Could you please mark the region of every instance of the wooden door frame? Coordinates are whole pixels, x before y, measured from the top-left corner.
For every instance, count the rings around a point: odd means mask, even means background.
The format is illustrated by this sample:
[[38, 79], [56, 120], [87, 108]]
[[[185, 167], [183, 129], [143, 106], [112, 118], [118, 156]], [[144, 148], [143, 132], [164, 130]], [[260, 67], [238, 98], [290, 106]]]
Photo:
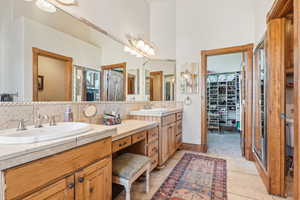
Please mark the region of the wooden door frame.
[[[272, 48], [271, 46], [268, 53], [268, 66], [272, 60], [271, 69], [278, 70], [282, 73], [286, 74], [286, 45], [285, 32], [281, 30], [285, 28], [285, 18], [290, 16], [293, 12], [294, 26], [294, 98], [294, 131], [295, 135], [294, 153], [294, 199], [298, 199], [300, 186], [299, 183], [300, 168], [299, 163], [299, 142], [300, 138], [298, 134], [299, 130], [300, 92], [299, 94], [300, 85], [299, 78], [300, 78], [299, 61], [300, 56], [299, 52], [300, 16], [299, 14], [300, 10], [300, 0], [275, 0], [273, 5], [267, 16], [268, 29], [272, 28], [272, 24], [276, 27], [268, 32], [274, 37], [280, 38], [275, 40]], [[268, 132], [268, 163], [269, 187], [269, 193], [281, 196], [286, 196], [285, 167], [285, 134], [278, 135], [278, 131]], [[278, 106], [274, 109], [273, 114], [278, 117]], [[270, 40], [268, 37], [268, 47], [270, 44]], [[276, 90], [284, 86], [278, 86]], [[273, 138], [272, 139], [269, 135], [272, 134]], [[271, 155], [273, 159], [269, 159]], [[276, 45], [276, 40], [278, 44]]]
[[247, 53], [247, 60], [248, 66], [245, 70], [246, 79], [245, 82], [246, 94], [244, 108], [245, 112], [244, 113], [245, 124], [244, 128], [245, 140], [245, 158], [248, 160], [253, 160], [252, 147], [252, 82], [253, 60], [253, 44], [247, 44], [245, 45], [238, 46], [209, 50], [205, 50], [201, 51], [201, 60], [200, 73], [201, 95], [201, 108], [200, 113], [201, 111], [201, 130], [200, 134], [201, 138], [201, 143], [200, 148], [202, 152], [206, 153], [208, 149], [208, 144], [207, 139], [208, 135], [207, 124], [207, 109], [206, 111], [207, 103], [207, 96], [206, 92], [207, 88], [207, 57], [210, 56], [220, 55], [234, 53]]
[[32, 48], [33, 58], [32, 66], [33, 72], [33, 101], [38, 101], [38, 57], [41, 56], [42, 56], [66, 62], [66, 71], [67, 69], [66, 76], [66, 101], [72, 101], [72, 74], [73, 62], [73, 58], [61, 55], [51, 52], [36, 48]]
[[[101, 69], [103, 71], [105, 70], [109, 70], [117, 68], [123, 68], [123, 72], [124, 72], [123, 76], [124, 78], [123, 83], [124, 99], [125, 97], [124, 101], [128, 100], [127, 99], [127, 68], [126, 70], [127, 63], [125, 62], [121, 63], [120, 63], [108, 65], [102, 66]], [[104, 92], [103, 84], [101, 84], [101, 88], [102, 94], [101, 96], [102, 98], [106, 96], [103, 92]], [[103, 76], [102, 77], [103, 79]]]
[[294, 153], [295, 153], [294, 158], [294, 192], [293, 190], [295, 200], [300, 198], [300, 151], [300, 146], [299, 148], [300, 142], [300, 138], [299, 133], [300, 129], [300, 125], [299, 121], [300, 117], [300, 80], [299, 82], [300, 76], [300, 71], [299, 67], [300, 63], [300, 35], [299, 37], [300, 31], [300, 0], [294, 0], [294, 55], [294, 108], [294, 131], [295, 135], [294, 142], [295, 140]]
[[[164, 84], [163, 81], [164, 83], [163, 75], [163, 71], [153, 71], [155, 72], [150, 72], [150, 77], [151, 79], [151, 75], [159, 75], [161, 80], [161, 97], [162, 97], [161, 101], [164, 101], [164, 97], [163, 93], [164, 95], [163, 87], [164, 89], [163, 84]], [[151, 96], [151, 91], [150, 94]]]

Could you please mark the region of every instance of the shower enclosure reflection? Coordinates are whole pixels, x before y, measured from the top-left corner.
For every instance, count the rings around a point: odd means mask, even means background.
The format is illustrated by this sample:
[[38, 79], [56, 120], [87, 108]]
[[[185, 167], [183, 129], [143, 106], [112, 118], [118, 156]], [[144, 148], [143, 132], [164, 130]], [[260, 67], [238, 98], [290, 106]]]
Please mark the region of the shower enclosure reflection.
[[100, 98], [104, 101], [125, 101], [126, 99], [126, 63], [119, 63], [121, 64], [117, 64], [105, 66], [102, 67], [102, 82], [103, 80], [102, 89], [102, 98]]

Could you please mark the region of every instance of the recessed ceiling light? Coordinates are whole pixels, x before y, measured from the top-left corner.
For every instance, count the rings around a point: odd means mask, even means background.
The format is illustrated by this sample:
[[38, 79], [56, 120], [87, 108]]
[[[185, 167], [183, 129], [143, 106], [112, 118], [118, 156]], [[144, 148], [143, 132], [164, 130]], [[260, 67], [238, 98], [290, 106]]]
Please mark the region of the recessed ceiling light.
[[49, 1], [43, 0], [37, 0], [36, 3], [37, 7], [38, 7], [43, 10], [47, 12], [53, 13], [56, 12], [56, 7], [48, 2]]

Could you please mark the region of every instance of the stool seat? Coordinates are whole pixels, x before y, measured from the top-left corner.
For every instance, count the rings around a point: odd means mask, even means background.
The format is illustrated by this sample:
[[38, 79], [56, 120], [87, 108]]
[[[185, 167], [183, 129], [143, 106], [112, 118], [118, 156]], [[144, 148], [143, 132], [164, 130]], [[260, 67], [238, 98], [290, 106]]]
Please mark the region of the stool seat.
[[113, 165], [112, 172], [114, 176], [122, 177], [123, 178], [129, 180], [133, 177], [144, 167], [150, 162], [150, 158], [145, 156], [129, 153], [125, 153], [112, 160], [114, 161], [113, 162]]

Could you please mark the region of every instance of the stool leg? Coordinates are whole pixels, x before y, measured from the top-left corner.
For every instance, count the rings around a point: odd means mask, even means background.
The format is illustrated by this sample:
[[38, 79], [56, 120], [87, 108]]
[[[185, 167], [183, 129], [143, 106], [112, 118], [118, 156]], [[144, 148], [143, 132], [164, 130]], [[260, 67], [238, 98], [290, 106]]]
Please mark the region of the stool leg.
[[150, 192], [149, 191], [150, 183], [150, 167], [151, 167], [149, 163], [148, 168], [146, 172], [146, 193]]
[[131, 186], [131, 184], [129, 183], [125, 185], [124, 185], [126, 193], [126, 200], [130, 200]]

